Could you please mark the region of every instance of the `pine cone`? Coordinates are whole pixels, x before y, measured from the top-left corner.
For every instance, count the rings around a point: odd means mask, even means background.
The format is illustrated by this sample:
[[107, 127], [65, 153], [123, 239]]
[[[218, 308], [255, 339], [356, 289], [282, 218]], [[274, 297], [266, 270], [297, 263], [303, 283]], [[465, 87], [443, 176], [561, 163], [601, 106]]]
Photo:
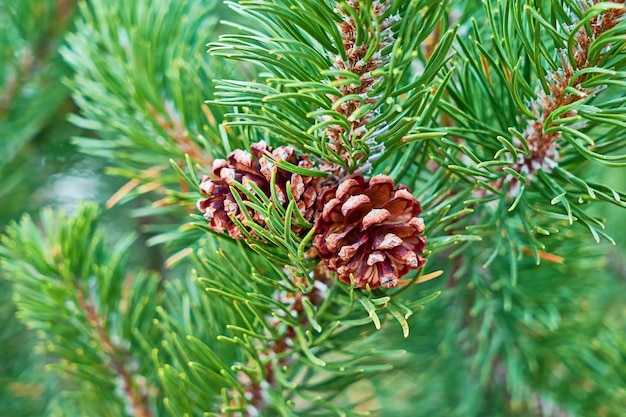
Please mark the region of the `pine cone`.
[[326, 190], [318, 200], [318, 208], [321, 213], [316, 223], [316, 234], [313, 241], [314, 246], [328, 268], [337, 272], [339, 279], [350, 284], [350, 275], [353, 275], [356, 288], [396, 287], [400, 279], [411, 270], [420, 269], [426, 260], [418, 255], [424, 251], [426, 239], [419, 236], [424, 230], [423, 220], [417, 216], [422, 212], [419, 201], [413, 197], [408, 188], [401, 185], [395, 188], [393, 180], [387, 176], [381, 175], [375, 176], [367, 182], [361, 175], [350, 177], [337, 187]]
[[[318, 191], [318, 178], [304, 176], [292, 173], [277, 167], [263, 156], [267, 156], [276, 162], [285, 161], [297, 166], [309, 169], [313, 167], [313, 163], [305, 156], [296, 156], [293, 148], [286, 146], [282, 146], [273, 150], [263, 141], [251, 145], [252, 154], [239, 148], [228, 155], [228, 160], [218, 159], [214, 161], [212, 171], [215, 179], [205, 176], [200, 185], [201, 192], [209, 197], [200, 199], [197, 204], [198, 208], [209, 221], [209, 227], [219, 233], [227, 232], [232, 237], [238, 239], [244, 238], [243, 234], [230, 218], [235, 217], [242, 222], [247, 219], [246, 214], [240, 211], [237, 203], [229, 187], [236, 181], [251, 190], [249, 184], [254, 183], [271, 201], [270, 183], [273, 172], [276, 172], [275, 185], [275, 193], [279, 201], [274, 203], [285, 206], [288, 201], [287, 192], [287, 182], [290, 181], [290, 190], [303, 217], [310, 222], [313, 218]], [[253, 221], [261, 226], [265, 226], [265, 219], [261, 213], [249, 210]], [[247, 197], [241, 193], [241, 197], [245, 202]], [[301, 230], [294, 228], [296, 233]]]

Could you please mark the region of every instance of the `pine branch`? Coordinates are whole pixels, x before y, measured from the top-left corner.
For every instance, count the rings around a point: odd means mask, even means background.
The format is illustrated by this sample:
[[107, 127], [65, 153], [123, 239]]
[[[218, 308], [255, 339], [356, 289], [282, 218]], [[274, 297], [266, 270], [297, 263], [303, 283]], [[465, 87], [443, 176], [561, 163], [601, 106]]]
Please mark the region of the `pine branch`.
[[[518, 157], [518, 161], [511, 168], [522, 174], [527, 180], [531, 180], [539, 168], [549, 174], [557, 165], [558, 154], [557, 147], [565, 139], [559, 126], [568, 119], [573, 120], [578, 119], [575, 103], [582, 100], [586, 101], [597, 94], [598, 90], [583, 87], [591, 75], [598, 74], [617, 75], [613, 71], [605, 72], [595, 65], [603, 60], [601, 52], [593, 63], [589, 61], [589, 54], [592, 44], [602, 35], [616, 26], [624, 13], [624, 8], [617, 5], [624, 2], [618, 1], [606, 8], [598, 8], [585, 11], [587, 16], [576, 25], [580, 29], [572, 31], [568, 53], [569, 63], [563, 57], [560, 70], [549, 75], [549, 93], [540, 93], [533, 103], [531, 108], [534, 118], [530, 120], [523, 134], [526, 143], [518, 146], [520, 150], [526, 150], [526, 155]], [[619, 157], [597, 155], [606, 163], [619, 163]], [[511, 194], [516, 194], [515, 189], [519, 187], [517, 180], [511, 178]], [[587, 33], [586, 25], [591, 27], [591, 34]], [[596, 113], [595, 109], [587, 110]], [[617, 44], [612, 48], [620, 48]], [[585, 153], [586, 148], [580, 150]], [[597, 49], [598, 45], [593, 46]]]
[[93, 337], [98, 340], [101, 347], [101, 353], [107, 357], [107, 362], [113, 369], [116, 377], [119, 381], [119, 387], [116, 388], [121, 390], [127, 402], [128, 414], [139, 417], [150, 417], [153, 415], [149, 407], [147, 395], [139, 390], [134, 380], [134, 375], [131, 373], [129, 364], [130, 360], [126, 352], [113, 344], [106, 330], [102, 324], [107, 320], [99, 314], [94, 306], [86, 300], [81, 292], [76, 293], [77, 306], [83, 313], [87, 321], [94, 331]]
[[[624, 78], [624, 62], [614, 52], [623, 49], [623, 41], [612, 34], [623, 32], [623, 4], [616, 1], [583, 8], [582, 4], [570, 4], [572, 13], [568, 13], [564, 4], [549, 9], [541, 9], [520, 4], [496, 5], [486, 2], [485, 13], [494, 37], [488, 41], [477, 27], [471, 28], [471, 40], [476, 39], [475, 48], [468, 42], [459, 41], [458, 51], [467, 58], [467, 64], [454, 84], [449, 83], [450, 102], [441, 102], [442, 111], [455, 125], [449, 129], [451, 135], [461, 138], [457, 143], [444, 142], [438, 161], [470, 182], [477, 182], [476, 197], [470, 204], [492, 201], [491, 205], [502, 211], [502, 219], [516, 214], [526, 232], [514, 246], [529, 245], [536, 252], [545, 249], [534, 236], [556, 232], [553, 219], [564, 220], [571, 225], [576, 221], [587, 227], [597, 241], [601, 236], [611, 240], [603, 230], [603, 222], [587, 212], [584, 205], [598, 199], [624, 207], [623, 194], [602, 184], [595, 184], [586, 178], [588, 159], [608, 165], [621, 165], [622, 156], [614, 154], [625, 145], [623, 131], [617, 128], [623, 121], [614, 115], [622, 101], [612, 99], [613, 90]], [[543, 87], [540, 92], [534, 93], [527, 77], [536, 77]], [[482, 107], [476, 97], [483, 97], [490, 105]], [[551, 20], [556, 22], [554, 28], [548, 25]], [[540, 48], [545, 43], [550, 48]]]
[[[69, 95], [69, 91], [60, 81], [69, 71], [58, 55], [58, 48], [63, 34], [70, 26], [73, 13], [73, 4], [49, 0], [40, 1], [26, 0], [14, 3], [3, 2], [0, 6], [0, 42], [3, 46], [0, 50], [0, 138], [0, 153], [10, 156], [35, 137], [40, 130], [51, 120]], [[43, 91], [47, 94], [34, 94], [33, 91]]]
[[[151, 209], [145, 208], [136, 214], [143, 216], [162, 216], [174, 213], [180, 201], [187, 203], [189, 190], [168, 161], [173, 160], [186, 171], [185, 154], [191, 156], [196, 164], [209, 165], [215, 156], [237, 143], [220, 124], [222, 117], [219, 110], [202, 103], [213, 94], [211, 79], [227, 71], [219, 62], [204, 59], [205, 43], [212, 38], [220, 11], [216, 4], [182, 3], [170, 7], [145, 0], [129, 3], [120, 1], [100, 0], [79, 6], [80, 21], [76, 33], [68, 37], [68, 43], [61, 53], [75, 73], [69, 84], [82, 114], [71, 116], [72, 123], [98, 134], [99, 138], [87, 137], [75, 138], [75, 143], [86, 153], [103, 157], [112, 162], [109, 173], [130, 179], [109, 201], [108, 206], [124, 203], [150, 193], [160, 196]], [[159, 241], [176, 238], [172, 234], [159, 237]]]
[[[370, 167], [382, 154], [384, 147], [394, 145], [410, 132], [417, 119], [431, 101], [429, 94], [437, 71], [446, 61], [446, 52], [453, 37], [451, 32], [444, 36], [437, 52], [432, 54], [422, 74], [411, 76], [410, 67], [418, 44], [429, 35], [438, 21], [443, 10], [439, 2], [411, 2], [401, 5], [391, 2], [362, 3], [358, 2], [341, 3], [335, 7], [332, 2], [317, 8], [314, 20], [306, 15], [312, 8], [290, 7], [291, 1], [281, 2], [248, 2], [233, 6], [237, 12], [258, 22], [268, 34], [249, 28], [241, 28], [245, 35], [225, 35], [212, 45], [210, 52], [216, 55], [259, 63], [273, 75], [267, 77], [267, 83], [219, 82], [217, 89], [218, 104], [251, 108], [252, 112], [229, 114], [235, 125], [247, 125], [270, 129], [272, 140], [293, 144], [327, 162], [327, 170], [345, 170], [346, 174], [369, 171]], [[409, 28], [419, 28], [418, 32], [393, 41], [395, 32], [404, 33]], [[263, 13], [275, 14], [277, 19], [268, 19]], [[428, 116], [419, 124], [428, 126]], [[336, 26], [327, 27], [329, 22], [337, 22]]]
[[[598, 240], [604, 226], [593, 200], [607, 201], [622, 209], [624, 198], [608, 180], [592, 178], [593, 163], [623, 166], [623, 125], [624, 33], [623, 2], [470, 1], [459, 4], [427, 0], [383, 1], [245, 0], [231, 6], [240, 16], [229, 16], [228, 33], [210, 44], [212, 61], [202, 61], [203, 44], [223, 29], [212, 18], [223, 11], [191, 2], [174, 6], [140, 0], [129, 5], [118, 0], [97, 0], [81, 4], [81, 20], [63, 55], [77, 74], [70, 83], [82, 113], [73, 120], [102, 137], [76, 139], [83, 150], [108, 158], [130, 182], [111, 198], [111, 205], [156, 192], [135, 215], [167, 215], [179, 225], [151, 225], [154, 244], [175, 241], [183, 249], [165, 261], [172, 278], [127, 272], [125, 240], [111, 249], [103, 243], [104, 233], [94, 231], [95, 210], [87, 206], [72, 220], [45, 212], [42, 235], [28, 218], [10, 228], [2, 244], [3, 268], [12, 274], [22, 321], [37, 328], [60, 362], [53, 365], [77, 389], [74, 414], [257, 416], [261, 415], [449, 415], [608, 414], [625, 406], [614, 388], [624, 381], [622, 311], [614, 282], [604, 274], [604, 246], [590, 246], [575, 223], [586, 226]], [[223, 57], [246, 62], [233, 68], [233, 80], [224, 80]], [[197, 200], [197, 213], [187, 225], [177, 204], [192, 214]]]
[[[154, 307], [159, 298], [157, 277], [143, 273], [127, 278], [125, 268], [125, 257], [133, 237], [121, 239], [114, 248], [105, 247], [103, 230], [96, 227], [97, 208], [93, 205], [83, 205], [74, 219], [68, 219], [62, 214], [47, 210], [42, 213], [42, 233], [28, 216], [10, 226], [0, 248], [3, 272], [14, 284], [14, 299], [18, 309], [18, 318], [31, 329], [37, 329], [47, 352], [59, 359], [59, 363], [49, 363], [48, 368], [56, 371], [84, 396], [95, 395], [101, 399], [92, 405], [92, 411], [104, 415], [122, 415], [153, 416], [154, 399], [149, 397], [153, 378], [147, 365], [145, 348], [151, 346], [160, 335], [150, 328]], [[134, 331], [142, 331], [139, 339]]]
[[[391, 397], [398, 396], [394, 389], [415, 378], [418, 388], [405, 392], [410, 398], [411, 409], [398, 408], [397, 416], [414, 415], [415, 407], [424, 408], [420, 415], [530, 415], [541, 415], [537, 397], [550, 398], [554, 409], [566, 410], [573, 415], [584, 415], [605, 410], [610, 415], [619, 415], [612, 411], [621, 409], [624, 399], [616, 397], [610, 387], [623, 377], [623, 371], [610, 372], [601, 364], [620, 363], [616, 349], [617, 339], [610, 335], [608, 317], [622, 310], [612, 279], [605, 274], [604, 248], [575, 241], [570, 237], [555, 235], [543, 239], [561, 241], [558, 245], [553, 242], [546, 245], [559, 248], [555, 254], [565, 258], [563, 263], [544, 262], [538, 267], [530, 256], [521, 257], [518, 264], [520, 279], [515, 284], [511, 282], [507, 264], [503, 262], [494, 263], [487, 269], [481, 267], [481, 248], [466, 248], [453, 276], [447, 277], [447, 287], [439, 300], [410, 322], [413, 334], [423, 336], [414, 338], [410, 344], [392, 344], [410, 351], [409, 368], [389, 376], [390, 381], [384, 380], [379, 384]], [[421, 291], [427, 292], [446, 285], [444, 281], [434, 281]], [[572, 393], [586, 388], [594, 391], [580, 398], [573, 397]], [[387, 412], [397, 412], [393, 407]]]
[[[38, 166], [41, 158], [38, 152], [42, 133], [59, 124], [60, 116], [67, 106], [69, 91], [61, 82], [61, 78], [68, 74], [68, 70], [56, 52], [65, 32], [70, 26], [74, 7], [70, 4], [63, 5], [55, 0], [35, 1], [26, 0], [18, 2], [0, 2], [0, 225], [2, 229], [12, 219], [17, 218], [22, 212], [33, 208], [24, 206], [25, 200], [32, 203], [34, 191], [41, 185], [41, 174], [34, 176], [33, 167]], [[12, 298], [13, 292], [11, 283], [0, 273], [0, 320], [2, 327], [0, 334], [0, 414], [9, 417], [26, 415], [43, 415], [55, 398], [50, 377], [42, 377], [43, 361], [40, 355], [34, 354], [35, 334], [27, 329], [16, 318]]]
[[[297, 15], [304, 10], [278, 2], [249, 2], [234, 6], [240, 13], [263, 22], [272, 37], [250, 28], [239, 28], [248, 34], [223, 36], [212, 47], [213, 54], [260, 62], [275, 75], [263, 83], [227, 81], [219, 83], [218, 104], [240, 106], [243, 111], [231, 114], [239, 119], [230, 125], [268, 128], [271, 140], [277, 138], [296, 145], [319, 158], [320, 175], [290, 147], [271, 148], [251, 136], [251, 153], [240, 149], [213, 163], [213, 175], [204, 178], [199, 188], [205, 196], [197, 205], [209, 221], [208, 227], [197, 221], [198, 226], [219, 235], [227, 231], [231, 238], [242, 239], [269, 262], [269, 271], [261, 272], [259, 260], [251, 261], [242, 274], [233, 259], [248, 259], [249, 255], [219, 252], [224, 264], [198, 252], [200, 270], [208, 269], [201, 284], [240, 314], [241, 325], [229, 326], [234, 335], [219, 339], [247, 352], [247, 363], [225, 369], [226, 364], [205, 363], [222, 375], [236, 373], [224, 383], [230, 384], [219, 415], [254, 415], [259, 412], [292, 415], [292, 411], [284, 406], [299, 398], [313, 411], [316, 407], [342, 414], [350, 409], [336, 406], [331, 399], [356, 380], [352, 373], [376, 373], [390, 368], [370, 363], [381, 352], [351, 352], [346, 346], [358, 345], [356, 328], [372, 323], [379, 330], [384, 315], [396, 318], [408, 336], [407, 318], [427, 300], [415, 301], [410, 308], [379, 291], [370, 292], [369, 286], [396, 286], [400, 276], [425, 264], [416, 254], [423, 251], [423, 239], [399, 248], [398, 260], [388, 262], [381, 251], [359, 261], [365, 267], [354, 273], [332, 266], [350, 286], [332, 284], [333, 298], [319, 298], [320, 288], [326, 288], [332, 279], [326, 267], [313, 269], [315, 255], [306, 251], [311, 237], [319, 253], [324, 225], [319, 223], [307, 234], [310, 199], [320, 198], [319, 187], [337, 193], [348, 199], [351, 187], [337, 188], [341, 180], [359, 165], [364, 167], [375, 161], [369, 157], [376, 153], [377, 141], [366, 142], [374, 130], [367, 132], [362, 128], [384, 128], [386, 137], [397, 142], [416, 125], [407, 116], [418, 109], [426, 114], [430, 84], [447, 58], [445, 53], [453, 38], [452, 33], [445, 34], [440, 49], [431, 52], [424, 73], [407, 82], [412, 47], [420, 38], [407, 37], [404, 51], [398, 44], [391, 48], [390, 14], [401, 13], [402, 21], [396, 25], [401, 32], [427, 16], [432, 19], [425, 28], [435, 27], [439, 14], [425, 13], [430, 8], [441, 11], [438, 4], [401, 6], [386, 4], [342, 3], [345, 23], [327, 32], [320, 31], [327, 21], [341, 21], [341, 14], [325, 8], [316, 10], [327, 18], [313, 21]], [[390, 178], [382, 176], [367, 180], [353, 175], [344, 184], [359, 184], [372, 199], [397, 198], [398, 210], [408, 210], [407, 219], [420, 213], [419, 204], [403, 186], [396, 187]], [[306, 385], [299, 389], [291, 381], [302, 372], [312, 375], [327, 372], [337, 375], [332, 393], [315, 398]], [[442, 204], [433, 212], [442, 228], [464, 214], [454, 212], [450, 202], [437, 201]], [[380, 243], [382, 251], [400, 246], [392, 228]], [[321, 44], [336, 53], [340, 72], [320, 51]], [[394, 106], [388, 98], [410, 93], [406, 109]], [[439, 251], [466, 239], [459, 235], [438, 241]], [[417, 218], [402, 228], [423, 230], [424, 223]], [[344, 362], [329, 361], [338, 349], [349, 357]], [[395, 277], [388, 280], [377, 264], [394, 270]], [[301, 109], [304, 102], [323, 106], [321, 110]], [[420, 271], [407, 284], [428, 279]], [[386, 73], [388, 80], [399, 75], [398, 82], [385, 85], [382, 80]], [[434, 192], [424, 187], [425, 198], [433, 198]], [[361, 305], [369, 317], [363, 317], [356, 305]], [[266, 19], [265, 12], [277, 15], [276, 19]], [[293, 184], [305, 184], [297, 194]], [[384, 221], [371, 216], [363, 222]], [[315, 213], [320, 216], [322, 204], [318, 203]], [[307, 187], [311, 187], [311, 198], [306, 196]], [[387, 209], [371, 211], [383, 215]], [[297, 368], [286, 373], [286, 365]], [[382, 105], [386, 114], [375, 109]], [[311, 39], [310, 34], [325, 36]], [[426, 29], [418, 36], [426, 38]], [[363, 25], [367, 30], [358, 35]]]

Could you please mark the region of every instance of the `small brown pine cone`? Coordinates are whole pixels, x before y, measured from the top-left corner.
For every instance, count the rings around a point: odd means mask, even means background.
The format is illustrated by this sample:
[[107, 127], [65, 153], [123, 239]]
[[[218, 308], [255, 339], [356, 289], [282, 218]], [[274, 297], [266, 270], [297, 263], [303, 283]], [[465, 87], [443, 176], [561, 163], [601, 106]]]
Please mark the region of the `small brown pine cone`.
[[341, 281], [349, 283], [352, 274], [356, 288], [396, 287], [400, 279], [410, 271], [421, 268], [426, 260], [419, 255], [425, 250], [426, 238], [419, 235], [425, 230], [423, 220], [417, 216], [422, 212], [419, 201], [413, 197], [408, 188], [401, 185], [396, 188], [392, 179], [388, 176], [378, 175], [366, 181], [361, 175], [350, 177], [336, 187], [325, 190], [318, 200], [318, 209], [321, 213], [316, 222], [316, 234], [312, 243], [327, 267], [336, 272]]
[[[270, 189], [272, 174], [276, 172], [275, 185], [275, 195], [279, 201], [274, 203], [285, 206], [288, 201], [287, 192], [287, 182], [290, 182], [290, 190], [297, 204], [299, 211], [306, 220], [311, 221], [313, 217], [318, 191], [318, 178], [304, 176], [286, 171], [275, 166], [273, 162], [266, 160], [265, 156], [271, 158], [274, 162], [285, 161], [297, 166], [305, 168], [313, 168], [313, 163], [305, 156], [296, 156], [292, 147], [282, 146], [273, 150], [263, 141], [251, 145], [252, 153], [238, 149], [228, 155], [228, 160], [218, 159], [214, 161], [212, 171], [214, 179], [205, 175], [200, 185], [201, 192], [209, 197], [200, 199], [197, 204], [198, 208], [209, 221], [209, 227], [216, 232], [220, 233], [227, 232], [233, 238], [240, 239], [245, 236], [234, 223], [231, 217], [235, 217], [242, 222], [247, 219], [246, 214], [241, 211], [230, 189], [234, 182], [238, 182], [253, 192], [250, 184], [254, 183], [266, 197], [272, 200]], [[265, 219], [261, 213], [249, 210], [252, 220], [261, 226], [265, 226]], [[241, 194], [242, 201], [247, 201], [246, 195]], [[301, 231], [295, 228], [296, 233]]]
[[259, 160], [260, 168], [260, 172], [267, 182], [268, 191], [273, 171], [276, 171], [275, 192], [278, 199], [278, 203], [284, 206], [288, 202], [287, 191], [287, 181], [290, 185], [290, 190], [296, 202], [300, 213], [308, 221], [312, 221], [315, 213], [315, 205], [319, 190], [320, 177], [311, 177], [293, 173], [276, 167], [273, 162], [267, 160], [264, 155], [276, 162], [285, 161], [301, 168], [310, 169], [314, 168], [314, 164], [310, 161], [306, 155], [300, 155], [296, 156], [294, 149], [288, 146], [281, 146], [273, 150], [267, 146], [268, 145], [263, 141], [251, 145], [252, 154]]

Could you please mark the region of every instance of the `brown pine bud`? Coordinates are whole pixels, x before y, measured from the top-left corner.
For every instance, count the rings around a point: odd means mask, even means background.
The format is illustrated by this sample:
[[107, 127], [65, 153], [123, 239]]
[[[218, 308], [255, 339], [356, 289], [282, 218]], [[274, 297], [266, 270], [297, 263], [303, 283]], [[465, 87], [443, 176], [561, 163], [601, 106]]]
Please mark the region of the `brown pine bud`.
[[422, 212], [419, 201], [415, 199], [407, 188], [401, 185], [396, 188], [391, 178], [383, 175], [376, 176], [367, 181], [361, 175], [349, 177], [336, 187], [326, 189], [318, 200], [318, 208], [321, 212], [316, 223], [316, 234], [312, 243], [327, 267], [336, 272], [341, 281], [349, 283], [352, 274], [356, 288], [396, 287], [400, 279], [411, 270], [420, 269], [426, 260], [420, 256], [424, 250], [426, 241], [425, 237], [419, 236], [424, 230], [423, 220], [417, 216]]

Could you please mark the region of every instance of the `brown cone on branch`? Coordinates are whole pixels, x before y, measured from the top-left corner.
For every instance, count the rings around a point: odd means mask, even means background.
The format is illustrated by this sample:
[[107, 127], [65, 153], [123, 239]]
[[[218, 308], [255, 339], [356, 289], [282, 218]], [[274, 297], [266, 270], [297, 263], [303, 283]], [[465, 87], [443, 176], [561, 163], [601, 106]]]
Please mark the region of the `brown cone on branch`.
[[423, 220], [418, 217], [421, 212], [420, 202], [410, 193], [408, 188], [401, 185], [396, 188], [391, 177], [380, 175], [367, 180], [358, 175], [350, 177], [337, 186], [325, 190], [318, 200], [318, 210], [320, 214], [315, 224], [316, 232], [313, 240], [313, 244], [327, 268], [336, 272], [341, 281], [350, 283], [352, 275], [356, 288], [368, 288], [374, 289], [380, 286], [388, 288], [397, 286], [400, 279], [410, 271], [420, 269], [426, 261], [419, 255], [424, 252], [426, 241], [425, 237], [419, 235], [425, 230]]
[[[212, 171], [214, 177], [204, 176], [199, 189], [208, 197], [199, 199], [197, 206], [209, 223], [209, 227], [217, 233], [227, 232], [233, 238], [240, 239], [245, 236], [232, 219], [234, 217], [241, 222], [250, 219], [265, 228], [265, 219], [262, 213], [249, 209], [247, 214], [241, 211], [230, 188], [236, 182], [241, 184], [251, 192], [255, 193], [251, 184], [255, 184], [262, 193], [276, 204], [285, 207], [288, 202], [288, 185], [301, 215], [308, 221], [312, 221], [319, 187], [318, 178], [292, 173], [276, 166], [278, 162], [285, 161], [299, 167], [309, 169], [313, 167], [313, 163], [304, 155], [297, 155], [292, 147], [282, 146], [275, 149], [270, 148], [263, 140], [251, 146], [251, 153], [244, 150], [238, 149], [229, 154], [227, 160], [219, 159], [214, 161]], [[274, 193], [278, 201], [273, 201], [271, 189], [271, 179], [275, 172], [275, 186]], [[239, 193], [243, 202], [247, 200], [245, 194]], [[294, 232], [301, 232], [299, 228], [294, 228]]]

